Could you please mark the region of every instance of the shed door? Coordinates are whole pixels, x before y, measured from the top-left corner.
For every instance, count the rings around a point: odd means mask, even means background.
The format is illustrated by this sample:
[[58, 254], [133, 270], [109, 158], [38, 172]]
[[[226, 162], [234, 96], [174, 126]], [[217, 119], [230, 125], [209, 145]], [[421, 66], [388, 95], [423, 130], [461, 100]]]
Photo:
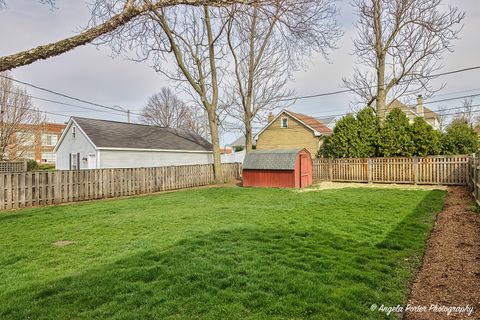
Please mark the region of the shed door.
[[305, 187], [309, 185], [309, 158], [307, 155], [301, 154], [300, 157], [300, 188]]

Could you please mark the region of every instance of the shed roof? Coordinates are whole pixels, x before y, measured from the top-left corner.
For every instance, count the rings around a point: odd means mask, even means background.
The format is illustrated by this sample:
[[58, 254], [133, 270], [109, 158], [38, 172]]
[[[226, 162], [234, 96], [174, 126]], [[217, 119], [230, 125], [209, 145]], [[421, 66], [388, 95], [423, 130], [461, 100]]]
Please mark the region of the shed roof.
[[246, 154], [243, 164], [243, 169], [275, 170], [294, 170], [296, 163], [296, 158], [298, 153], [304, 149], [277, 149], [275, 150], [258, 150], [252, 151]]
[[212, 151], [212, 144], [200, 136], [188, 130], [180, 129], [166, 128], [155, 126], [103, 120], [74, 117], [72, 119], [77, 123], [97, 148], [142, 149], [167, 150], [209, 151]]

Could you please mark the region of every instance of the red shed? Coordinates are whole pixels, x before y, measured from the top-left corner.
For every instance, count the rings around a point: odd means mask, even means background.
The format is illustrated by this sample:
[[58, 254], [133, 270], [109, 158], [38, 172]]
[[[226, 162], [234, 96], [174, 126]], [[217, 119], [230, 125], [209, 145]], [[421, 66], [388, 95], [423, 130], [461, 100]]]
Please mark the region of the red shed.
[[277, 149], [275, 150], [258, 150], [247, 153], [244, 160], [243, 167], [243, 186], [275, 187], [286, 188], [302, 188], [312, 185], [312, 161], [310, 152], [305, 149]]

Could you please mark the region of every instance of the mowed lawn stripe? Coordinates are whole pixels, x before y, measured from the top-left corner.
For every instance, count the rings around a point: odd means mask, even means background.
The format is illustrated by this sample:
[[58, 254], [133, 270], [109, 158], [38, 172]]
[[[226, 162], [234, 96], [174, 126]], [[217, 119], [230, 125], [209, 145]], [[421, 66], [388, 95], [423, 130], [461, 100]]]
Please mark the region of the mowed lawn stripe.
[[71, 319], [113, 318], [118, 319], [158, 318], [187, 319], [303, 318], [340, 319], [386, 318], [385, 314], [368, 310], [373, 303], [393, 306], [404, 303], [407, 287], [413, 271], [418, 266], [436, 214], [441, 210], [446, 193], [441, 191], [357, 188], [304, 192], [290, 190], [234, 187], [198, 189], [149, 196], [31, 209], [0, 214], [0, 318]]

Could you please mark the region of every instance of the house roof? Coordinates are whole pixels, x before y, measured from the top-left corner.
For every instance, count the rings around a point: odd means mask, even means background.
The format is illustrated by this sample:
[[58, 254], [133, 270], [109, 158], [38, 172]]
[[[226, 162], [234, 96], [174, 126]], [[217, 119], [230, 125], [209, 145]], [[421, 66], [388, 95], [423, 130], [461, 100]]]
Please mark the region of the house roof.
[[292, 112], [285, 109], [278, 114], [261, 130], [254, 136], [255, 141], [266, 128], [267, 128], [283, 114], [287, 114], [295, 119], [307, 128], [313, 131], [316, 136], [331, 135], [333, 131], [326, 125], [320, 121], [310, 116], [305, 115], [300, 113]]
[[[398, 108], [405, 112], [409, 112], [416, 116], [417, 116], [416, 110], [416, 106], [409, 106], [396, 99], [395, 98], [388, 106], [387, 110], [390, 111], [395, 108]], [[438, 117], [437, 113], [428, 108], [424, 106], [423, 105], [424, 113], [424, 118], [427, 119], [437, 119]]]
[[330, 135], [333, 131], [323, 123], [320, 121], [310, 116], [299, 113], [288, 111], [288, 113], [302, 122], [309, 126], [323, 135]]
[[208, 151], [212, 151], [212, 144], [200, 136], [188, 130], [180, 129], [166, 128], [155, 126], [103, 120], [75, 117], [71, 118], [83, 131], [97, 148], [139, 149], [166, 150]]
[[267, 169], [272, 170], [291, 170], [295, 169], [297, 153], [304, 149], [276, 149], [274, 150], [258, 150], [252, 151], [246, 154], [244, 160], [243, 165], [243, 169], [256, 169], [263, 170]]
[[[234, 147], [245, 147], [245, 135], [242, 134], [241, 136], [231, 143], [230, 142], [229, 146]], [[256, 141], [254, 139], [252, 142], [253, 145], [256, 145]]]

